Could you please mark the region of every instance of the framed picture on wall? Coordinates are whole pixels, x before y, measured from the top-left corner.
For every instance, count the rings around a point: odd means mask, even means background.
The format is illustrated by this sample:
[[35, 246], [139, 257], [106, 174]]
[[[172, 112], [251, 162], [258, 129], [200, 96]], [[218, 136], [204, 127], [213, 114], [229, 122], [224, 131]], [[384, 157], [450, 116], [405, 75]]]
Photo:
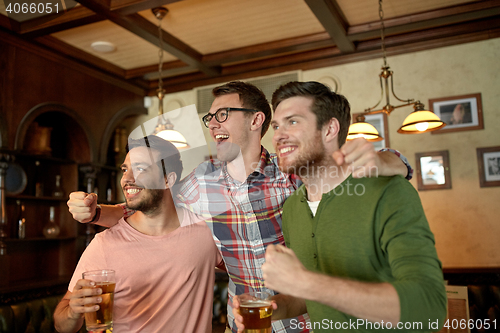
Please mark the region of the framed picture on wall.
[[383, 113], [370, 115], [365, 115], [362, 113], [352, 114], [352, 123], [356, 122], [357, 116], [364, 115], [366, 122], [374, 126], [382, 137], [385, 138], [381, 141], [373, 142], [372, 143], [377, 150], [390, 147], [389, 138], [388, 123], [388, 119], [387, 114]]
[[480, 187], [485, 187], [500, 186], [500, 145], [495, 147], [485, 147], [476, 149], [477, 153], [478, 168], [479, 170]]
[[416, 153], [416, 168], [418, 187], [419, 191], [427, 190], [446, 189], [451, 189], [451, 180], [449, 162], [449, 154], [447, 150], [440, 151], [420, 153]]
[[451, 97], [432, 99], [429, 100], [430, 109], [447, 125], [441, 129], [431, 132], [431, 134], [438, 134], [452, 132], [473, 130], [484, 129], [483, 120], [481, 96], [480, 92], [475, 94], [464, 95]]

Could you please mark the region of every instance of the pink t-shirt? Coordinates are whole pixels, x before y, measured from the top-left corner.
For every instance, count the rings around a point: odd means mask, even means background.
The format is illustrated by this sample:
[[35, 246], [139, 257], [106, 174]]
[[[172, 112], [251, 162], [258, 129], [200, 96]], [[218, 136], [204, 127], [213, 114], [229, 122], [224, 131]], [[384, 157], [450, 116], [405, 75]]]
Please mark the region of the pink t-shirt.
[[195, 215], [185, 211], [181, 227], [165, 236], [151, 236], [143, 234], [134, 229], [122, 218], [117, 225], [96, 235], [81, 257], [68, 288], [71, 292], [77, 281], [82, 278], [83, 271], [102, 269], [115, 269], [116, 281], [114, 304], [113, 333], [130, 332], [197, 332], [202, 333], [211, 332], [214, 278], [214, 268], [223, 261], [215, 244], [211, 233], [205, 222], [199, 222]]

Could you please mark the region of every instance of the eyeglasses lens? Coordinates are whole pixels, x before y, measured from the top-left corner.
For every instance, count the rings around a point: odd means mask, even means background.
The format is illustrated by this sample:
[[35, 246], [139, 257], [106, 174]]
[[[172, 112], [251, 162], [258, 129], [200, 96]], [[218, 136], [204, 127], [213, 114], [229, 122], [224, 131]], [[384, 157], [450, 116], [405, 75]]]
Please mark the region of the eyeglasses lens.
[[228, 112], [226, 108], [220, 108], [222, 109], [218, 109], [215, 114], [207, 113], [202, 119], [202, 120], [207, 128], [209, 128], [209, 124], [214, 116], [217, 121], [217, 122], [221, 123], [227, 120], [228, 114]]
[[227, 118], [228, 114], [228, 112], [226, 108], [221, 108], [220, 110], [219, 108], [215, 114], [216, 120], [220, 123], [224, 122]]

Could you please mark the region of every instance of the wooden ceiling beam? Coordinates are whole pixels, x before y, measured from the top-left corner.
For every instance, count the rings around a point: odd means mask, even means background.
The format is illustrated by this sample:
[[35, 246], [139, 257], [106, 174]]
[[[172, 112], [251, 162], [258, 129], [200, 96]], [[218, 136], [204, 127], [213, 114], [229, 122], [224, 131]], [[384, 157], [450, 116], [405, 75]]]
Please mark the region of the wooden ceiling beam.
[[[158, 46], [158, 37], [157, 26], [138, 14], [124, 16], [109, 10], [103, 6], [94, 2], [94, 0], [80, 0], [80, 3], [91, 10], [105, 17], [109, 20], [153, 44]], [[200, 70], [209, 76], [214, 76], [220, 74], [220, 68], [206, 66], [202, 61], [202, 55], [191, 47], [167, 32], [163, 31], [163, 49], [180, 60]]]
[[[199, 72], [198, 70], [193, 68], [189, 66], [185, 66], [185, 67], [174, 68], [162, 71], [162, 77], [163, 81], [168, 81], [172, 77], [184, 75]], [[143, 78], [149, 82], [152, 81], [158, 81], [158, 72], [157, 70], [154, 72], [152, 72], [143, 76]]]
[[[295, 64], [310, 61], [315, 61], [326, 58], [330, 58], [342, 54], [336, 46], [326, 48], [288, 56], [277, 57], [248, 63], [240, 64], [224, 67], [220, 76], [212, 79], [199, 72], [172, 78], [164, 82], [164, 87], [168, 90], [167, 86], [169, 87], [186, 83], [186, 81], [201, 81], [203, 84], [199, 82], [197, 86], [208, 84], [203, 82], [220, 82], [224, 81], [224, 78], [230, 78], [239, 79], [247, 77], [245, 73], [255, 73], [259, 71], [266, 71], [266, 74], [278, 69], [276, 72], [282, 72], [284, 67], [289, 65], [294, 66]], [[157, 87], [157, 82], [151, 80], [150, 88], [154, 91]]]
[[[391, 35], [404, 33], [432, 28], [485, 18], [500, 14], [500, 2], [496, 0], [490, 0], [486, 1], [476, 2], [426, 12], [388, 19], [384, 19], [385, 35]], [[379, 21], [348, 27], [348, 38], [352, 41], [361, 41], [376, 38], [380, 36], [380, 30], [381, 26]]]
[[[128, 79], [136, 77], [141, 77], [147, 74], [154, 72], [158, 72], [158, 65], [156, 64], [157, 65], [152, 65], [133, 69], [127, 70], [126, 69], [125, 78]], [[177, 60], [173, 61], [167, 62], [163, 64], [163, 72], [168, 71], [173, 69], [189, 67], [183, 62], [179, 60]]]
[[206, 55], [203, 56], [203, 62], [208, 66], [216, 66], [241, 61], [247, 61], [253, 59], [279, 55], [285, 53], [290, 53], [302, 51], [307, 51], [333, 45], [333, 43], [327, 32], [323, 32], [304, 36], [289, 38], [277, 41], [259, 44]]
[[[218, 68], [205, 65], [202, 61], [202, 54], [201, 54], [190, 46], [181, 41], [174, 36], [164, 31], [163, 32], [163, 49], [185, 63], [196, 68], [210, 76], [218, 75], [221, 71]], [[158, 27], [140, 15], [138, 14], [126, 15], [119, 20], [121, 26], [153, 44], [158, 46]]]
[[0, 14], [0, 27], [2, 27], [14, 32], [19, 32], [20, 28], [20, 23], [4, 15]]
[[[280, 57], [253, 62], [224, 67], [223, 71], [219, 77], [215, 78], [210, 78], [200, 72], [172, 78], [164, 83], [164, 88], [170, 93], [172, 88], [191, 82], [195, 84], [191, 87], [197, 87], [218, 82], [224, 82], [235, 79], [240, 79], [257, 76], [256, 73], [265, 73], [262, 75], [267, 75], [282, 72], [288, 70], [293, 70], [302, 69], [299, 64], [322, 59], [328, 59], [342, 54], [335, 46], [322, 49], [298, 54], [292, 58], [288, 56]], [[157, 82], [151, 81], [149, 88], [153, 90], [157, 88]]]
[[105, 19], [105, 18], [82, 6], [78, 6], [61, 15], [61, 14], [52, 17], [41, 17], [20, 23], [21, 30], [19, 31], [25, 38], [34, 38], [81, 26], [101, 21]]
[[[240, 61], [251, 61], [260, 58], [283, 56], [288, 53], [287, 58], [290, 54], [321, 49], [334, 45], [328, 34], [325, 32], [300, 37], [296, 37], [273, 42], [265, 43], [231, 50], [227, 51], [214, 53], [203, 56], [203, 62], [208, 66], [215, 66], [226, 65]], [[163, 69], [164, 77], [172, 76], [182, 68], [180, 72], [188, 70], [192, 72], [192, 68], [188, 66], [182, 61], [176, 60], [164, 64]], [[126, 71], [126, 78], [138, 77], [158, 71], [158, 65], [152, 65]]]
[[122, 15], [127, 15], [145, 10], [170, 4], [181, 1], [182, 0], [111, 0], [109, 10], [113, 11]]
[[316, 60], [333, 57], [343, 54], [336, 46], [332, 46], [316, 50], [289, 55], [285, 55], [246, 63], [223, 67], [222, 75], [239, 74], [243, 72], [250, 72], [263, 69], [283, 66], [300, 63], [311, 60]]
[[354, 52], [356, 48], [353, 42], [347, 38], [347, 30], [348, 24], [341, 10], [335, 0], [304, 0], [319, 21], [328, 33], [335, 44], [343, 53], [347, 53]]
[[[84, 6], [77, 6], [62, 14], [47, 15], [20, 23], [19, 33], [23, 34], [28, 38], [34, 38], [81, 26], [101, 21], [105, 19], [105, 17], [98, 15], [88, 8]], [[126, 15], [148, 9], [169, 4], [180, 1], [181, 0], [134, 0], [130, 1], [120, 0], [115, 0], [110, 3], [100, 1], [100, 4], [110, 10], [122, 15]]]
[[[400, 46], [406, 44], [415, 43], [421, 41], [445, 38], [451, 36], [459, 36], [474, 32], [481, 32], [487, 30], [496, 29], [500, 28], [500, 16], [496, 16], [487, 19], [448, 26], [402, 34], [392, 36], [385, 38], [385, 45], [390, 47], [393, 46]], [[371, 40], [360, 42], [357, 49], [359, 51], [371, 50], [376, 48], [381, 50], [381, 39]]]

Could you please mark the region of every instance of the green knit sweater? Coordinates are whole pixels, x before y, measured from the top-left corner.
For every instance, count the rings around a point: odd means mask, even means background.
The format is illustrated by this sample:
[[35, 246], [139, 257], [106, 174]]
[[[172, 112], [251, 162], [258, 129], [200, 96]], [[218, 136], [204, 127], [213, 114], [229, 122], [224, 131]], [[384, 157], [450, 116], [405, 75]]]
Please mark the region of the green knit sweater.
[[[333, 190], [323, 195], [314, 218], [307, 202], [307, 195], [304, 185], [285, 201], [283, 212], [283, 231], [287, 247], [292, 248], [300, 260], [307, 269], [333, 276], [368, 282], [388, 282], [394, 286], [400, 298], [402, 328], [406, 332], [414, 331], [414, 327], [421, 331], [436, 331], [429, 328], [430, 323], [438, 322], [440, 328], [445, 322], [447, 301], [441, 266], [434, 245], [434, 238], [425, 216], [418, 194], [410, 183], [400, 176], [356, 179], [349, 176], [344, 182]], [[381, 327], [343, 313], [323, 304], [306, 300], [309, 315], [315, 332], [328, 331], [381, 332]]]

